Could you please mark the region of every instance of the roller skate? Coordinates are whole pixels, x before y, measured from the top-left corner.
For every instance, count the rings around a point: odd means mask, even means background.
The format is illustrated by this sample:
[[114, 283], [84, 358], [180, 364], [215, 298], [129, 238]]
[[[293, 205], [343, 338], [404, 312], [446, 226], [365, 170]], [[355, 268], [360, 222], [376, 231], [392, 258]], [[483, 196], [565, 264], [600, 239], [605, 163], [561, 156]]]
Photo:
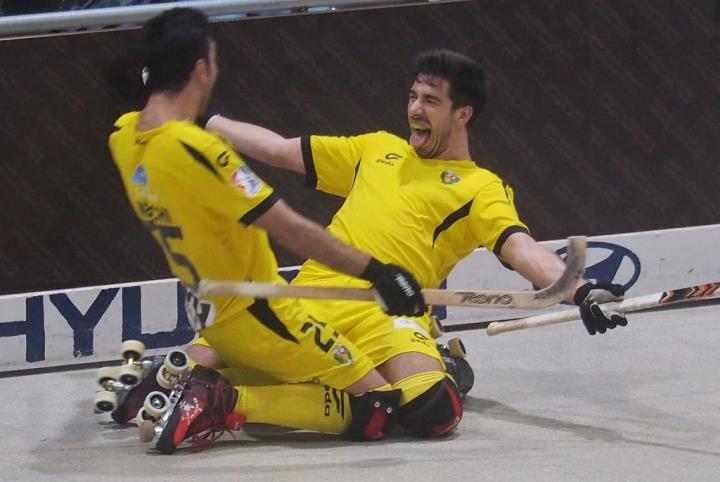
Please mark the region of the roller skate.
[[188, 356], [180, 350], [172, 350], [166, 355], [160, 355], [141, 359], [145, 348], [142, 342], [131, 340], [122, 343], [121, 352], [125, 363], [119, 367], [101, 367], [97, 373], [97, 380], [102, 389], [95, 395], [95, 413], [111, 412], [111, 416], [116, 423], [124, 424], [136, 418], [142, 407], [147, 394], [155, 390], [170, 393], [169, 372], [187, 369]]
[[142, 342], [134, 340], [127, 340], [121, 344], [121, 352], [124, 363], [120, 366], [114, 366], [102, 367], [97, 371], [96, 380], [101, 389], [95, 393], [94, 404], [94, 409], [96, 413], [116, 411], [126, 398], [127, 394], [133, 390], [152, 367], [154, 361], [141, 358], [146, 348]]
[[230, 383], [216, 371], [202, 366], [196, 366], [193, 370], [171, 375], [172, 388], [169, 395], [158, 391], [149, 393], [145, 400], [143, 410], [138, 416], [144, 419], [138, 421], [140, 428], [140, 438], [142, 442], [148, 443], [156, 440], [156, 448], [163, 454], [172, 454], [184, 440], [190, 438], [194, 446], [199, 447], [207, 446], [222, 436], [225, 431], [241, 429], [245, 422], [245, 415], [233, 411], [239, 394]]
[[[443, 344], [437, 343], [437, 348], [445, 365], [446, 373], [452, 377], [457, 387], [461, 399], [465, 398], [474, 385], [474, 373], [472, 368], [466, 359], [467, 353], [465, 347], [460, 338], [456, 337], [447, 341], [447, 344]], [[435, 316], [431, 316], [431, 335], [436, 339], [444, 334], [442, 327], [439, 321]]]

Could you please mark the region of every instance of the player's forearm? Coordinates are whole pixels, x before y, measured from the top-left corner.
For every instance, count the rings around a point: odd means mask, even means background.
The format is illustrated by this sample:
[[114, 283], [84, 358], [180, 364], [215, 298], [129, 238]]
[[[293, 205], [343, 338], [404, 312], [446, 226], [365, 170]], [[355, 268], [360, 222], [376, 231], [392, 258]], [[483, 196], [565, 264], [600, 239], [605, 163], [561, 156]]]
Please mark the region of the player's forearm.
[[[565, 268], [565, 264], [560, 257], [540, 245], [527, 235], [514, 234], [509, 238], [502, 252], [503, 259], [519, 274], [540, 288], [545, 288], [559, 279]], [[565, 301], [573, 302], [572, 296]], [[584, 280], [579, 284], [584, 284]]]
[[320, 225], [300, 215], [293, 210], [284, 201], [279, 201], [264, 214], [257, 219], [254, 224], [267, 231], [271, 238], [294, 253], [304, 258], [312, 258], [334, 269], [354, 276], [358, 276], [363, 273], [370, 260], [369, 256], [336, 239]]
[[211, 118], [206, 125], [206, 129], [221, 135], [229, 141], [236, 150], [259, 161], [269, 165], [297, 171], [302, 162], [298, 162], [294, 157], [301, 156], [298, 139], [298, 153], [293, 152], [292, 140], [288, 139], [273, 131], [259, 126], [229, 119], [217, 114]]
[[358, 277], [367, 267], [370, 257], [354, 248], [341, 242], [335, 238], [326, 230], [319, 225], [300, 217], [294, 224], [292, 229], [286, 231], [281, 237], [275, 237], [276, 241], [300, 256], [311, 258], [336, 270]]

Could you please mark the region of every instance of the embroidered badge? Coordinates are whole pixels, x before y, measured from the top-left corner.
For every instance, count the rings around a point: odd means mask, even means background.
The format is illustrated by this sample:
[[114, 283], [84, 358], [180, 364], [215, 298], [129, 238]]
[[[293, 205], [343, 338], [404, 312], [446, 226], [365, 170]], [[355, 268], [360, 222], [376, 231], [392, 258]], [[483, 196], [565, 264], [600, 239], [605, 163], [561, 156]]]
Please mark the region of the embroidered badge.
[[460, 179], [458, 175], [452, 171], [450, 170], [446, 170], [441, 173], [440, 179], [443, 184], [453, 184], [458, 183]]
[[343, 365], [350, 364], [353, 362], [351, 353], [349, 351], [344, 345], [340, 344], [339, 343], [333, 352], [333, 356], [335, 360], [339, 363]]

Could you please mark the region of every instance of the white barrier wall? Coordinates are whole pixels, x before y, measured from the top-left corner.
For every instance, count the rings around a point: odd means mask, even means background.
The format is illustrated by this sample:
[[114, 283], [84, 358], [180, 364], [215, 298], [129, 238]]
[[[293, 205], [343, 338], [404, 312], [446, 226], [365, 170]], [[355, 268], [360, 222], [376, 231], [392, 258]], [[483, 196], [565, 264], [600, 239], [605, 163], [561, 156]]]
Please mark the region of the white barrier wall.
[[[182, 288], [175, 279], [157, 281], [5, 296], [0, 297], [0, 372], [112, 360], [119, 359], [118, 349], [122, 340], [141, 339], [151, 352], [164, 352], [169, 348], [188, 344], [195, 336], [184, 313]], [[625, 284], [630, 297], [666, 289], [720, 280], [720, 262], [715, 262], [715, 253], [720, 237], [720, 225], [606, 236], [590, 238], [586, 275], [591, 278]], [[485, 250], [478, 250], [457, 266], [447, 281], [449, 288], [532, 290], [530, 284], [515, 273], [502, 267], [494, 256]], [[436, 307], [436, 312], [447, 324], [522, 316], [529, 311], [451, 308]], [[563, 249], [564, 241], [542, 243], [552, 250]]]
[[[589, 238], [585, 277], [600, 281], [610, 281], [624, 285], [630, 297], [709, 282], [720, 281], [720, 265], [715, 254], [720, 243], [720, 225], [704, 226], [593, 237]], [[448, 287], [457, 289], [462, 288], [524, 290], [532, 290], [531, 284], [511, 270], [501, 268], [496, 256], [480, 248], [459, 264], [448, 279]], [[447, 323], [513, 318], [538, 313], [527, 310], [501, 310], [495, 309], [479, 310], [453, 307], [447, 309]], [[546, 247], [564, 254], [564, 240], [541, 243]], [[567, 307], [558, 306], [554, 309], [562, 309]]]

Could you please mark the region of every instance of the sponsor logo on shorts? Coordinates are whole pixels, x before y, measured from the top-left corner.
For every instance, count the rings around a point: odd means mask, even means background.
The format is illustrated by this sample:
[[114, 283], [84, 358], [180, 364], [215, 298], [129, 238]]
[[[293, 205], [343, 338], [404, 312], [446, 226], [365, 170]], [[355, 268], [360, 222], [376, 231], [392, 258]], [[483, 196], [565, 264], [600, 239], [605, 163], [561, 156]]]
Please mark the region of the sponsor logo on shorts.
[[333, 351], [333, 356], [335, 360], [339, 363], [343, 365], [351, 364], [353, 361], [352, 356], [350, 352], [347, 347], [339, 343]]
[[460, 178], [457, 174], [450, 170], [446, 170], [441, 173], [440, 179], [443, 184], [454, 184], [459, 182]]
[[427, 347], [432, 347], [435, 343], [429, 339], [429, 335], [425, 332], [422, 333], [418, 331], [415, 331], [409, 341], [412, 343], [419, 343]]
[[247, 165], [243, 165], [238, 167], [235, 171], [233, 171], [230, 177], [232, 183], [241, 190], [249, 197], [253, 197], [262, 189], [262, 183]]
[[425, 334], [427, 337], [427, 330], [424, 329], [414, 320], [406, 318], [396, 318], [394, 321], [394, 327], [397, 331], [397, 329], [411, 329], [418, 332]]

